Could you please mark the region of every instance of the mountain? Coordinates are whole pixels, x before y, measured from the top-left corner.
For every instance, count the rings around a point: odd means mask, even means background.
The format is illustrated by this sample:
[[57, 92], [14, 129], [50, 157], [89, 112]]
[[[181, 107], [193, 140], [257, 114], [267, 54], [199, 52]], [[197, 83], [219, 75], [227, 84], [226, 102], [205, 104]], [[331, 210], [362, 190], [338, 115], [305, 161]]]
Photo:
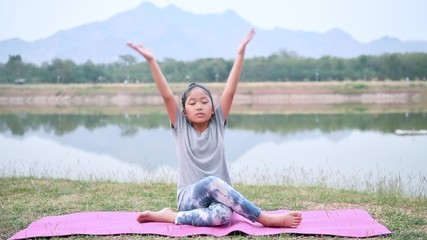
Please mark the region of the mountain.
[[[143, 3], [134, 9], [118, 14], [104, 21], [87, 24], [67, 30], [61, 31], [49, 37], [31, 42], [15, 39], [0, 41], [0, 62], [6, 62], [9, 55], [20, 54], [24, 61], [39, 64], [56, 58], [70, 59], [77, 63], [82, 63], [88, 60], [97, 63], [110, 63], [118, 60], [120, 55], [132, 54], [138, 56], [124, 44], [130, 41], [143, 44], [153, 51], [159, 60], [170, 58], [178, 60], [192, 60], [200, 58], [221, 58], [230, 59], [234, 57], [239, 40], [254, 26], [231, 10], [218, 14], [194, 14], [183, 10], [173, 5], [163, 8], [158, 8], [150, 3]], [[271, 30], [257, 29], [257, 35], [247, 53], [247, 57], [260, 56], [266, 56], [283, 51], [289, 51], [294, 52], [301, 56], [318, 58], [325, 55], [349, 58], [358, 56], [362, 54], [373, 55], [398, 52], [427, 52], [427, 41], [401, 41], [395, 38], [386, 37], [367, 43], [358, 42], [350, 35], [339, 29], [333, 29], [325, 33], [294, 31], [278, 28]]]

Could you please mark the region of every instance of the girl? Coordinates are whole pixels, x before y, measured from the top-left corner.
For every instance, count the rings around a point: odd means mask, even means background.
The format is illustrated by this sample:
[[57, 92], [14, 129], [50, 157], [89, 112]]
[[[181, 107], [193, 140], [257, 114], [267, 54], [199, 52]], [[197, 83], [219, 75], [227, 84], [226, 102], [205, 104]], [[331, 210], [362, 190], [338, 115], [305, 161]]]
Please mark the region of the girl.
[[137, 221], [141, 223], [148, 222], [169, 222], [177, 224], [184, 224], [198, 226], [217, 226], [225, 224], [230, 221], [232, 213], [235, 212], [254, 222], [258, 222], [265, 226], [272, 227], [297, 227], [303, 219], [300, 212], [292, 211], [278, 215], [273, 215], [263, 211], [231, 187], [231, 183], [224, 151], [224, 132], [234, 96], [241, 74], [246, 46], [252, 39], [255, 33], [253, 28], [239, 45], [236, 57], [218, 106], [214, 106], [211, 93], [207, 88], [195, 83], [190, 84], [182, 97], [182, 111], [180, 108], [153, 54], [145, 46], [128, 43], [128, 45], [142, 55], [146, 60], [149, 66], [158, 90], [163, 98], [176, 142], [178, 157], [178, 182], [177, 187], [178, 213], [167, 207], [157, 212], [145, 211], [138, 216]]

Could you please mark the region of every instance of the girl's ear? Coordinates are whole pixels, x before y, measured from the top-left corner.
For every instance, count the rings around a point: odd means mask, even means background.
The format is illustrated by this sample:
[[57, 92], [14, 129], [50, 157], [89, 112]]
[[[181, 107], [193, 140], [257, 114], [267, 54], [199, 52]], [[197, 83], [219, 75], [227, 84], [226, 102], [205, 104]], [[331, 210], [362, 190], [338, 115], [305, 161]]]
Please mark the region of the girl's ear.
[[182, 111], [185, 116], [186, 114], [186, 110], [184, 108]]

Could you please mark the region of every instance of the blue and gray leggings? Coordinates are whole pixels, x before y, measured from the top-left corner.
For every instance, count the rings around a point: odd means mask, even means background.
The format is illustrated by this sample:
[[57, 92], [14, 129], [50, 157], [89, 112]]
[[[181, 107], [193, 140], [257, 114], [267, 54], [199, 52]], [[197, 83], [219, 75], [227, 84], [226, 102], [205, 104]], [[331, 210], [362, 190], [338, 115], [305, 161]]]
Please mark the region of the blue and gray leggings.
[[233, 212], [235, 212], [254, 222], [257, 220], [262, 210], [256, 206], [220, 178], [216, 177], [206, 177], [193, 185], [183, 193], [182, 201], [179, 207], [179, 211], [175, 220], [175, 224], [201, 226], [217, 226], [229, 223]]

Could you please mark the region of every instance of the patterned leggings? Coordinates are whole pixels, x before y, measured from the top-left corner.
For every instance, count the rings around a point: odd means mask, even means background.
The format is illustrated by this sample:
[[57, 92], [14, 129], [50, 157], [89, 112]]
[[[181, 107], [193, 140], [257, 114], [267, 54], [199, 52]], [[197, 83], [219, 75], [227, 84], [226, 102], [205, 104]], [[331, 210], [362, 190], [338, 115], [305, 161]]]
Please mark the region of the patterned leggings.
[[201, 226], [217, 226], [229, 223], [232, 215], [233, 211], [254, 222], [257, 220], [262, 210], [256, 206], [220, 178], [211, 176], [212, 177], [207, 177], [194, 184], [182, 194], [184, 193], [175, 222], [175, 224]]

